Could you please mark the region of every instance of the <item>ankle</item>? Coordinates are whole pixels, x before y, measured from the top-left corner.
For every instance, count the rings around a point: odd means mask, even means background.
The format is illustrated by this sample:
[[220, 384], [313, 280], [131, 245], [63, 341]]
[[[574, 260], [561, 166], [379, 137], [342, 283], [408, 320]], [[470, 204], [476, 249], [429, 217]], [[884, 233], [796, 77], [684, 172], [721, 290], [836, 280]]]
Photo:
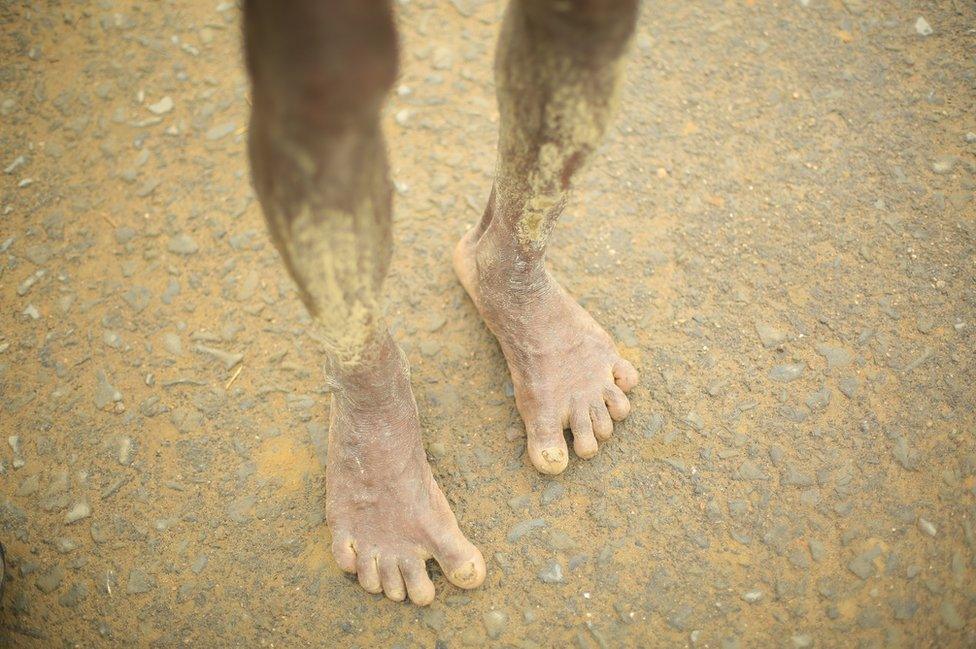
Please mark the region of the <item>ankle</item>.
[[549, 276], [545, 266], [545, 247], [537, 250], [525, 246], [520, 242], [516, 233], [507, 228], [496, 220], [492, 222], [475, 244], [475, 257], [479, 283], [484, 287], [516, 295], [534, 295], [549, 288], [550, 283]]
[[394, 399], [394, 395], [402, 393], [410, 394], [410, 384], [409, 369], [406, 359], [385, 326], [378, 329], [376, 334], [370, 337], [357, 363], [347, 364], [331, 361], [327, 370], [329, 383], [336, 398], [344, 409], [363, 410], [375, 410]]

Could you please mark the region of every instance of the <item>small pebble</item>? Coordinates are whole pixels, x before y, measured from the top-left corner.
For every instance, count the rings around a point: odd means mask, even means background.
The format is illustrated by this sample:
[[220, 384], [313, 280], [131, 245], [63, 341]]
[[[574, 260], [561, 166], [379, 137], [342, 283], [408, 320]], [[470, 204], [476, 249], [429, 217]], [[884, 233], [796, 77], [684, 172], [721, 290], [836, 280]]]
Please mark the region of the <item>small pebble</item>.
[[13, 454], [13, 465], [14, 469], [23, 467], [25, 464], [25, 460], [22, 454], [22, 449], [19, 435], [8, 436], [8, 443], [12, 450]]
[[504, 631], [508, 622], [508, 616], [504, 611], [494, 610], [484, 613], [483, 618], [487, 634], [492, 639], [497, 639]]
[[931, 522], [924, 518], [920, 517], [918, 520], [918, 527], [922, 532], [931, 537], [937, 536], [937, 529], [935, 525]]
[[65, 518], [65, 522], [69, 524], [73, 523], [88, 517], [91, 513], [91, 507], [87, 502], [81, 501], [72, 506], [66, 514]]
[[162, 115], [168, 113], [173, 109], [174, 103], [171, 97], [165, 96], [157, 102], [148, 106], [149, 111], [157, 115]]
[[564, 583], [564, 577], [562, 567], [557, 561], [553, 561], [538, 573], [538, 577], [543, 583], [552, 584]]
[[171, 237], [167, 247], [170, 252], [182, 255], [191, 255], [197, 252], [199, 248], [197, 244], [192, 237], [184, 233], [180, 233]]
[[805, 368], [805, 364], [801, 363], [786, 364], [773, 367], [769, 372], [769, 378], [777, 381], [788, 382], [795, 380], [801, 376]]
[[763, 595], [762, 591], [758, 590], [754, 590], [743, 593], [742, 598], [745, 601], [749, 603], [755, 603], [761, 600]]

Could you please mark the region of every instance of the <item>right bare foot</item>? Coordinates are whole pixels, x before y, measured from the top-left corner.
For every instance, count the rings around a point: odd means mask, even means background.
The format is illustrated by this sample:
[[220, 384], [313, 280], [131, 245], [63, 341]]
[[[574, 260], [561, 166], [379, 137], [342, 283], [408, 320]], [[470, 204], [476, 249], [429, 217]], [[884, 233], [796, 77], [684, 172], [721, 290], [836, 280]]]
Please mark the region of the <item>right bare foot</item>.
[[382, 593], [399, 602], [408, 596], [413, 603], [425, 606], [433, 601], [435, 590], [426, 568], [426, 559], [435, 558], [451, 583], [466, 589], [480, 586], [487, 571], [481, 552], [463, 536], [447, 501], [433, 477], [421, 441], [419, 420], [405, 359], [388, 335], [375, 362], [337, 377], [339, 388], [333, 395], [328, 449], [326, 515], [333, 536], [332, 551], [341, 569], [357, 574], [360, 585], [369, 593]]
[[475, 228], [468, 232], [456, 246], [453, 259], [456, 273], [489, 328], [498, 340], [508, 365], [514, 388], [516, 405], [526, 426], [528, 458], [538, 470], [547, 474], [559, 474], [568, 465], [568, 451], [562, 430], [572, 429], [574, 450], [580, 458], [589, 459], [596, 455], [599, 442], [607, 442], [613, 431], [613, 421], [623, 420], [630, 413], [630, 404], [625, 394], [637, 384], [638, 374], [632, 364], [619, 355], [610, 336], [550, 275], [541, 256], [529, 263], [524, 260], [514, 261], [513, 255], [518, 245], [502, 225], [486, 229]]

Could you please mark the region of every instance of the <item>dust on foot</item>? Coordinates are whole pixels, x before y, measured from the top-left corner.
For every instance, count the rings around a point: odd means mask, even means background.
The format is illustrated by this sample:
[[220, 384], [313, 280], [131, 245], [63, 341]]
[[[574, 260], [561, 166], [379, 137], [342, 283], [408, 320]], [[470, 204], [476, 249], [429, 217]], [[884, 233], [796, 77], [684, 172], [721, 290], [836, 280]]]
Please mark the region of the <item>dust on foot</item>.
[[421, 444], [420, 425], [405, 363], [396, 347], [380, 367], [369, 369], [372, 379], [347, 381], [333, 396], [328, 451], [326, 512], [333, 539], [332, 551], [340, 568], [357, 576], [360, 584], [368, 593], [382, 593], [397, 602], [408, 598], [417, 605], [432, 603], [436, 591], [426, 569], [426, 560], [435, 558], [450, 581], [461, 588], [477, 588], [485, 579], [486, 567], [480, 551], [461, 533], [449, 504], [434, 479]]
[[508, 365], [514, 387], [516, 404], [525, 424], [528, 454], [534, 466], [545, 474], [559, 474], [568, 465], [568, 450], [563, 434], [564, 429], [572, 430], [574, 452], [583, 459], [592, 458], [598, 451], [599, 443], [607, 441], [613, 433], [613, 421], [623, 420], [630, 413], [630, 404], [625, 394], [637, 384], [638, 374], [633, 365], [618, 354], [611, 338], [596, 322], [550, 275], [540, 259], [538, 267], [527, 270], [505, 260], [507, 246], [495, 240], [490, 228], [483, 234], [471, 229], [460, 241], [454, 251], [454, 268], [461, 282], [499, 343]]

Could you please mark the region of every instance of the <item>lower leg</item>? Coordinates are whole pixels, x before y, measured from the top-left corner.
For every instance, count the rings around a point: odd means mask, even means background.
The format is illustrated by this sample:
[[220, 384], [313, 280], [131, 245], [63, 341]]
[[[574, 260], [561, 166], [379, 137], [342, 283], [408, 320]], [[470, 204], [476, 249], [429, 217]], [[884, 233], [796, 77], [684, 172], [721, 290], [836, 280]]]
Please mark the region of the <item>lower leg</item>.
[[459, 244], [454, 260], [458, 273], [502, 347], [515, 384], [516, 402], [526, 426], [529, 456], [535, 466], [546, 473], [557, 473], [565, 468], [568, 458], [562, 430], [572, 429], [576, 454], [586, 458], [596, 454], [598, 443], [612, 434], [612, 420], [626, 417], [630, 405], [623, 393], [635, 385], [638, 377], [632, 365], [618, 356], [608, 335], [552, 278], [544, 264], [549, 235], [564, 207], [574, 178], [590, 157], [609, 123], [620, 73], [621, 58], [635, 21], [636, 0], [569, 0], [561, 4], [539, 0], [512, 0], [507, 11], [496, 58], [496, 82], [500, 114], [499, 154], [495, 182], [483, 219]]
[[336, 559], [342, 569], [356, 573], [364, 589], [423, 604], [431, 602], [435, 590], [426, 572], [425, 560], [436, 557], [450, 580], [461, 587], [476, 587], [484, 578], [484, 562], [478, 550], [465, 539], [426, 462], [406, 360], [390, 336], [381, 316], [381, 292], [391, 253], [391, 196], [384, 141], [379, 126], [379, 111], [396, 73], [396, 41], [390, 9], [385, 4], [310, 0], [285, 4], [272, 0], [245, 1], [245, 40], [253, 95], [249, 147], [254, 183], [273, 239], [327, 347], [327, 371], [333, 388], [326, 487], [326, 511]]

